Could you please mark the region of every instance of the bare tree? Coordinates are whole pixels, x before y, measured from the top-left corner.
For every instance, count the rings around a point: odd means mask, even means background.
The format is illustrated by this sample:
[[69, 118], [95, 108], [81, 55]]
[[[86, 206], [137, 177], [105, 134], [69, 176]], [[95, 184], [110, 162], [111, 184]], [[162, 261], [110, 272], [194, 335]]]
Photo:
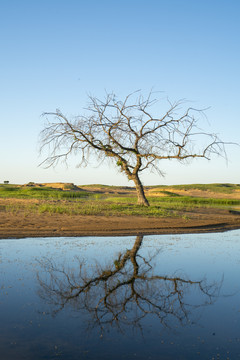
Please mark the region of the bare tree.
[[[103, 101], [91, 96], [89, 97], [90, 103], [87, 109], [87, 115], [79, 116], [69, 119], [58, 110], [42, 114], [47, 117], [48, 121], [44, 129], [41, 133], [41, 149], [48, 147], [49, 155], [42, 163], [49, 167], [55, 165], [61, 160], [67, 160], [69, 155], [74, 153], [80, 156], [80, 165], [87, 164], [91, 155], [101, 160], [110, 159], [135, 185], [138, 198], [138, 204], [148, 206], [149, 202], [146, 198], [140, 175], [146, 169], [154, 170], [163, 175], [159, 167], [159, 161], [175, 159], [182, 162], [189, 159], [198, 158], [210, 159], [211, 154], [219, 155], [224, 152], [224, 145], [215, 134], [202, 131], [198, 126], [200, 116], [204, 112], [190, 107], [183, 110], [184, 101], [179, 101], [174, 103], [168, 102], [168, 110], [162, 115], [155, 116], [152, 113], [157, 101], [152, 99], [152, 93], [146, 98], [137, 92], [128, 95], [123, 101], [117, 99], [113, 93], [108, 93]], [[49, 117], [54, 117], [53, 122], [49, 121]]]
[[[193, 310], [203, 306], [213, 304], [219, 295], [221, 283], [207, 284], [206, 280], [191, 280], [184, 276], [160, 274], [156, 274], [151, 263], [159, 251], [147, 257], [142, 256], [140, 251], [143, 241], [143, 236], [137, 236], [132, 249], [119, 254], [118, 258], [107, 265], [96, 264], [92, 271], [80, 258], [76, 271], [55, 265], [54, 261], [50, 259], [43, 259], [40, 263], [42, 267], [38, 274], [39, 292], [40, 297], [53, 306], [52, 314], [55, 315], [69, 305], [77, 310], [89, 313], [89, 326], [97, 326], [102, 330], [114, 326], [123, 332], [125, 325], [142, 330], [142, 320], [149, 316], [155, 317], [163, 326], [171, 327], [172, 321], [176, 321], [183, 326], [190, 323], [191, 314]], [[190, 301], [189, 294], [192, 290], [197, 296], [197, 300]]]

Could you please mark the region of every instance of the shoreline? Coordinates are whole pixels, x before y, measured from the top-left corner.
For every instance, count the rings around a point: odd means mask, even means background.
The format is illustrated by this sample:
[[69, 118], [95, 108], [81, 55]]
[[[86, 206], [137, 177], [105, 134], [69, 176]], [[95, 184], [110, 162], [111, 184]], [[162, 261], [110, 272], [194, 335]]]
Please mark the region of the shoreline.
[[55, 234], [57, 233], [30, 234], [32, 233], [18, 235], [8, 234], [5, 236], [1, 234], [0, 236], [0, 240], [17, 240], [33, 238], [65, 238], [88, 237], [119, 237], [136, 236], [143, 235], [141, 236], [166, 235], [175, 235], [194, 234], [221, 233], [240, 229], [240, 225], [239, 227], [221, 228], [212, 228], [214, 229], [205, 228], [199, 229], [201, 228], [192, 229], [194, 228], [186, 229], [176, 229], [173, 231], [163, 231], [165, 230], [156, 231], [150, 232], [152, 231], [128, 232], [110, 232], [106, 233], [98, 232], [94, 232], [78, 233], [80, 234], [75, 233]]
[[0, 239], [16, 239], [27, 238], [50, 237], [80, 237], [91, 236], [95, 237], [108, 236], [125, 236], [148, 235], [185, 234], [223, 232], [231, 230], [240, 229], [240, 216], [221, 209], [199, 209], [188, 214], [189, 218], [185, 219], [181, 217], [164, 217], [160, 218], [152, 217], [128, 216], [93, 216], [89, 215], [83, 216], [74, 215], [76, 216], [55, 214], [51, 215], [47, 214], [30, 214], [26, 215], [21, 213], [11, 214], [2, 212], [0, 220]]

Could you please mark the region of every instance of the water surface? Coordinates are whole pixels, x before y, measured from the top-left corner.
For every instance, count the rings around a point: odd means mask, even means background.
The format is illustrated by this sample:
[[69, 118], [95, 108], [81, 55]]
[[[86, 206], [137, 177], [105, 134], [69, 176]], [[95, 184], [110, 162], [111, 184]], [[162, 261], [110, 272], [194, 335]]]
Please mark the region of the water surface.
[[0, 353], [2, 359], [136, 359], [240, 359], [240, 230], [217, 234], [173, 235], [126, 237], [44, 238], [13, 240], [0, 240]]

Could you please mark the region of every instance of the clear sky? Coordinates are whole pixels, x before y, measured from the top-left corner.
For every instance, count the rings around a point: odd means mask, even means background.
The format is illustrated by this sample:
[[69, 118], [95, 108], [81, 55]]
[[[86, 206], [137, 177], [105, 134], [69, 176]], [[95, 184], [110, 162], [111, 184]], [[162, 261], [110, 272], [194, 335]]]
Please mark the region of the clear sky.
[[[114, 168], [106, 165], [96, 168], [94, 164], [86, 168], [76, 168], [77, 158], [71, 160], [69, 167], [59, 166], [54, 169], [45, 169], [37, 166], [43, 159], [39, 154], [39, 133], [45, 124], [41, 114], [59, 108], [64, 114], [77, 115], [86, 104], [88, 93], [103, 98], [105, 90], [112, 91], [121, 97], [139, 88], [146, 92], [152, 88], [174, 101], [183, 98], [187, 99], [198, 108], [211, 107], [207, 112], [208, 121], [203, 125], [207, 131], [217, 133], [223, 141], [240, 142], [240, 1], [234, 0], [50, 0], [34, 1], [30, 0], [0, 0], [0, 97], [1, 101], [0, 124], [0, 183], [8, 179], [11, 183], [44, 182], [72, 182], [79, 184], [100, 183], [114, 185], [133, 185]], [[228, 163], [223, 159], [213, 157], [212, 161], [198, 160], [186, 166], [173, 162], [162, 162], [162, 169], [166, 174], [164, 178], [148, 173], [143, 176], [143, 184], [177, 184], [223, 182], [240, 183], [240, 147], [227, 145]]]

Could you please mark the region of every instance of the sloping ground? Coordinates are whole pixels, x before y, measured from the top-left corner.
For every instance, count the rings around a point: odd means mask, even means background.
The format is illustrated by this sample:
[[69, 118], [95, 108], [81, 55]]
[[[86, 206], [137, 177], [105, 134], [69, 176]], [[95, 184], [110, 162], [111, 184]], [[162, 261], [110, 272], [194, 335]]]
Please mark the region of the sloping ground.
[[79, 189], [80, 188], [89, 192], [101, 193], [110, 194], [114, 194], [131, 195], [135, 195], [136, 193], [136, 191], [134, 187], [120, 186], [109, 186], [98, 184], [95, 184], [91, 185], [79, 185]]
[[[214, 187], [210, 183], [208, 189], [208, 185], [205, 185], [206, 189], [198, 189], [193, 186], [195, 185], [181, 186], [163, 186], [165, 187], [157, 186], [145, 186], [146, 196], [165, 196], [174, 195], [199, 197], [208, 198], [217, 198], [236, 199], [240, 199], [240, 187], [236, 189], [236, 185], [232, 184], [216, 184], [219, 185]], [[126, 195], [133, 195], [137, 192], [134, 187], [126, 186], [110, 186], [98, 184], [86, 185], [76, 185], [72, 183], [60, 183], [45, 183], [35, 184], [35, 186], [43, 186], [50, 187], [54, 189], [71, 190], [75, 191], [79, 190], [97, 193], [113, 194]], [[216, 191], [211, 191], [212, 188], [216, 189]], [[223, 189], [225, 191], [220, 191]]]
[[77, 190], [82, 190], [77, 186], [72, 183], [66, 183], [59, 182], [55, 183], [39, 183], [27, 184], [25, 186], [45, 187], [51, 188], [53, 189], [70, 190], [79, 191]]
[[150, 196], [166, 196], [168, 192], [182, 196], [189, 196], [207, 198], [217, 198], [236, 199], [240, 199], [240, 190], [235, 190], [228, 193], [226, 192], [215, 192], [208, 190], [191, 189], [187, 190], [175, 189], [176, 188], [166, 187], [168, 188], [148, 189], [147, 191], [147, 195]]
[[[175, 195], [189, 196], [209, 198], [233, 198], [240, 199], [240, 184], [202, 184], [198, 185], [194, 184], [190, 185], [156, 186], [144, 186], [147, 196], [158, 196]], [[81, 190], [82, 191], [95, 192], [110, 194], [127, 194], [132, 195], [136, 193], [135, 186], [112, 186], [100, 184], [82, 185], [76, 185], [72, 183], [54, 182], [56, 183], [29, 183], [24, 185], [24, 187], [46, 187], [54, 189], [68, 190], [75, 191]], [[21, 185], [13, 185], [16, 186], [21, 187]]]

